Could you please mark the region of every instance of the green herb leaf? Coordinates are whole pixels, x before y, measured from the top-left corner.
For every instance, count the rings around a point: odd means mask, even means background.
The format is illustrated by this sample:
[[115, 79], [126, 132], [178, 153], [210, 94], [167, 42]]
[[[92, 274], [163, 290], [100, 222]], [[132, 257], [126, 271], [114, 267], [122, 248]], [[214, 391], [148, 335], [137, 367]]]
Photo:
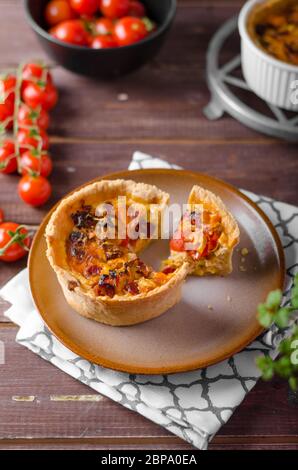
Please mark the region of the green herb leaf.
[[292, 375], [289, 379], [289, 383], [290, 387], [293, 391], [296, 391], [298, 387], [298, 378], [293, 376]]
[[288, 308], [284, 307], [282, 308], [280, 308], [274, 316], [274, 321], [277, 326], [281, 328], [286, 328], [288, 325], [288, 323], [290, 311]]
[[260, 304], [258, 307], [258, 319], [261, 325], [267, 328], [268, 327], [270, 326], [273, 320], [273, 317], [271, 313], [269, 312], [264, 304]]
[[269, 310], [273, 310], [277, 309], [280, 305], [282, 298], [282, 293], [280, 290], [276, 290], [271, 292], [270, 292], [266, 300], [266, 306]]
[[273, 360], [269, 357], [271, 356], [262, 356], [256, 359], [256, 361], [257, 365], [261, 371], [262, 372], [262, 376], [264, 380], [269, 380], [273, 377], [274, 373]]
[[296, 309], [298, 309], [298, 296], [294, 296], [296, 297], [293, 297], [291, 303], [292, 301], [292, 306]]
[[283, 356], [276, 360], [274, 364], [274, 369], [276, 373], [282, 377], [287, 378], [291, 376], [292, 368], [290, 357], [287, 356]]

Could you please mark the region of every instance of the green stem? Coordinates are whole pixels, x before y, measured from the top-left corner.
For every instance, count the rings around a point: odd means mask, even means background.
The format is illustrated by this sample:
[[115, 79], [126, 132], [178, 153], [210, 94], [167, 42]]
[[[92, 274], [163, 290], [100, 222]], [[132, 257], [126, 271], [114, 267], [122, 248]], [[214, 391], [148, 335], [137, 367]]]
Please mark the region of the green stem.
[[5, 246], [0, 249], [0, 256], [3, 256], [8, 248], [15, 243], [19, 243], [26, 251], [29, 251], [29, 248], [24, 244], [23, 240], [27, 238], [28, 234], [21, 234], [20, 231], [24, 228], [26, 228], [22, 225], [20, 226], [19, 226], [14, 234], [10, 240]]

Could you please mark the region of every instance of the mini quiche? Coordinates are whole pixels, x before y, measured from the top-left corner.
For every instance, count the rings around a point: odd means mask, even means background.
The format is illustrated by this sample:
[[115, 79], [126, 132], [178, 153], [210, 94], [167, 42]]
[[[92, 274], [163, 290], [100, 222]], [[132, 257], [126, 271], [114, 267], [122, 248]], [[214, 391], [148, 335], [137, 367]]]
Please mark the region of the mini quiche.
[[[185, 263], [164, 272], [156, 272], [139, 258], [139, 253], [150, 242], [148, 238], [149, 232], [154, 239], [159, 237], [159, 219], [169, 200], [169, 195], [154, 186], [122, 180], [104, 180], [89, 185], [70, 195], [61, 202], [52, 215], [46, 230], [47, 256], [57, 276], [67, 301], [79, 314], [106, 324], [118, 326], [137, 324], [161, 315], [180, 300], [182, 285], [188, 273], [189, 265]], [[127, 229], [131, 224], [135, 228], [128, 233]]]
[[194, 186], [190, 194], [188, 201], [188, 209], [184, 214], [174, 235], [170, 243], [171, 255], [169, 259], [164, 262], [164, 272], [170, 272], [174, 267], [178, 267], [187, 262], [189, 266], [190, 273], [198, 276], [202, 276], [210, 274], [217, 275], [226, 275], [232, 272], [232, 255], [234, 247], [238, 244], [240, 232], [236, 220], [229, 212], [220, 198], [209, 191], [198, 186]]
[[247, 27], [251, 37], [259, 47], [269, 54], [277, 59], [290, 64], [298, 66], [298, 0], [268, 0], [257, 4], [253, 10], [249, 18]]

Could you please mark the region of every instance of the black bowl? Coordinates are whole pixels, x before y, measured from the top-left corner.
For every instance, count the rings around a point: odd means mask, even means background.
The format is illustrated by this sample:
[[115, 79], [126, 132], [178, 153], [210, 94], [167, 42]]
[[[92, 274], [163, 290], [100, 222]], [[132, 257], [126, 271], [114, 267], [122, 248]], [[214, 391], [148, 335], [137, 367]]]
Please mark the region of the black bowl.
[[154, 20], [158, 26], [157, 30], [143, 40], [132, 45], [116, 48], [102, 49], [98, 50], [80, 46], [73, 45], [59, 41], [53, 37], [47, 32], [43, 14], [47, 0], [25, 0], [25, 7], [26, 15], [30, 25], [39, 39], [44, 49], [55, 62], [72, 71], [81, 74], [99, 78], [110, 78], [120, 76], [131, 72], [139, 68], [152, 59], [157, 53], [161, 47], [174, 19], [176, 10], [176, 0], [143, 0], [148, 12], [148, 16]]

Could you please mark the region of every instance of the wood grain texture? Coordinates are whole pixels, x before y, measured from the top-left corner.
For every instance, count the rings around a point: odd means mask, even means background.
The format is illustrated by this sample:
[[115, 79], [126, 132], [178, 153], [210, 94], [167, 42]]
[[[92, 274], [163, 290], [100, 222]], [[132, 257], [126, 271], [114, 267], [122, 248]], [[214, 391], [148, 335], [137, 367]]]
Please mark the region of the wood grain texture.
[[[211, 36], [223, 21], [239, 11], [243, 0], [179, 0], [177, 16], [174, 27], [161, 53], [155, 61], [131, 76], [109, 83], [102, 83], [80, 77], [59, 68], [54, 69], [54, 76], [60, 91], [60, 102], [53, 114], [51, 133], [51, 150], [56, 164], [52, 178], [54, 193], [50, 203], [42, 209], [32, 209], [22, 204], [17, 197], [17, 177], [0, 177], [0, 204], [9, 219], [37, 225], [51, 206], [71, 189], [97, 176], [127, 168], [134, 150], [140, 150], [165, 158], [188, 169], [205, 172], [243, 188], [295, 204], [298, 199], [297, 181], [298, 177], [297, 146], [276, 141], [246, 128], [228, 116], [211, 124], [203, 115], [202, 110], [209, 100], [209, 93], [205, 83], [205, 53]], [[187, 444], [153, 423], [105, 398], [99, 401], [70, 399], [52, 400], [58, 396], [81, 396], [92, 393], [89, 389], [15, 343], [14, 339], [17, 331], [2, 315], [5, 305], [0, 303], [0, 341], [4, 341], [6, 353], [6, 365], [0, 365], [0, 449], [47, 449], [191, 449]], [[270, 384], [259, 383], [247, 397], [231, 419], [211, 444], [211, 449], [298, 449], [297, 409], [288, 403], [286, 384], [278, 380]], [[0, 0], [0, 68], [28, 59], [45, 57], [34, 35], [26, 23], [20, 0]], [[10, 265], [0, 264], [0, 286], [26, 265], [26, 260]], [[227, 57], [238, 50], [236, 41], [227, 49]], [[127, 93], [128, 101], [119, 102], [119, 93]]]
[[[42, 448], [52, 444], [58, 447], [65, 444], [79, 448], [106, 448], [132, 445], [136, 448], [160, 445], [164, 448], [191, 448], [159, 426], [104, 397], [99, 401], [75, 400], [66, 400], [55, 401], [50, 398], [59, 395], [84, 396], [91, 393], [91, 389], [68, 376], [29, 351], [14, 342], [16, 327], [0, 328], [0, 341], [4, 341], [5, 346], [6, 364], [0, 366], [1, 379], [0, 396], [0, 448], [7, 448], [15, 445], [21, 447], [30, 447], [29, 443], [36, 442], [36, 446]], [[270, 384], [260, 382], [246, 398], [226, 426], [221, 429], [213, 444], [213, 448], [237, 445], [243, 448], [256, 445], [265, 448], [274, 446], [279, 443], [285, 446], [298, 447], [298, 427], [296, 409], [288, 404], [286, 384], [277, 380]], [[14, 400], [15, 396], [22, 397], [34, 397], [34, 401]], [[270, 400], [263, 398], [270, 396]]]

